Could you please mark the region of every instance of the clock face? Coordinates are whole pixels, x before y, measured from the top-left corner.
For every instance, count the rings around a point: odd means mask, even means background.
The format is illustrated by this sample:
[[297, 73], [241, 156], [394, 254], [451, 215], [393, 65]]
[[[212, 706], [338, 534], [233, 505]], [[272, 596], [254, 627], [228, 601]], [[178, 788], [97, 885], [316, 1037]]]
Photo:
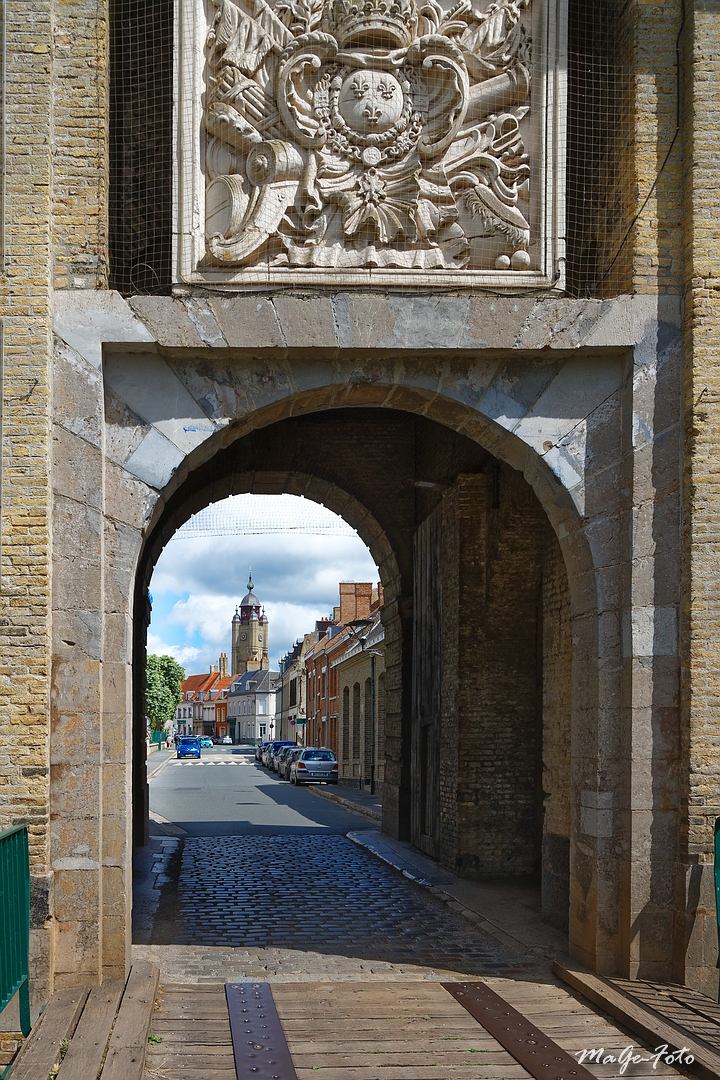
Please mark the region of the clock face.
[[258, 636], [258, 640], [261, 641], [262, 641], [262, 634], [259, 634]]
[[242, 632], [240, 636], [242, 640], [245, 640], [247, 638], [247, 634]]

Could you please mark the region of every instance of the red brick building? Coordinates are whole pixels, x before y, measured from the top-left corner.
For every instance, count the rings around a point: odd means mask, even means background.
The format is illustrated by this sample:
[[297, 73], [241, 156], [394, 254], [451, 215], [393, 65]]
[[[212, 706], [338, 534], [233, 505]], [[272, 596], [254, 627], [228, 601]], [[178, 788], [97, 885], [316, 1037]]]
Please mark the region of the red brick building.
[[334, 609], [334, 620], [327, 624], [325, 631], [305, 658], [307, 715], [305, 744], [328, 746], [337, 754], [339, 749], [338, 717], [339, 711], [338, 678], [336, 665], [356, 638], [357, 627], [352, 624], [369, 619], [371, 615], [382, 604], [382, 588], [374, 589], [371, 583], [342, 582], [339, 586], [340, 605]]

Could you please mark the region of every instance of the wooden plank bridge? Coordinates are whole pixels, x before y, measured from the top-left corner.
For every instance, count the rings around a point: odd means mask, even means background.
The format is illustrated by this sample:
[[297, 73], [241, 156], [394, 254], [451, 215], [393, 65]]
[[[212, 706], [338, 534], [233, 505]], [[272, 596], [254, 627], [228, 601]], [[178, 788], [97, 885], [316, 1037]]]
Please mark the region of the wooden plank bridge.
[[[495, 978], [453, 985], [434, 980], [252, 983], [228, 984], [240, 995], [234, 1005], [225, 984], [195, 985], [159, 982], [159, 970], [150, 963], [135, 963], [126, 982], [107, 982], [101, 987], [57, 991], [12, 1066], [8, 1080], [294, 1080], [310, 1080], [320, 1071], [323, 1080], [539, 1080], [584, 1080], [650, 1076], [663, 1080], [690, 1075], [685, 1067], [653, 1060], [652, 1052], [661, 1044], [692, 1046], [697, 1060], [689, 1067], [702, 1078], [720, 1077], [720, 1009], [692, 992], [605, 980], [565, 968], [557, 974], [574, 980], [586, 997], [570, 992], [556, 979], [541, 981]], [[242, 1039], [256, 997], [264, 1029], [272, 1010], [287, 1061], [279, 1064], [260, 1053], [273, 1043], [269, 1035]], [[484, 1016], [477, 1002], [474, 1015], [457, 987], [469, 988], [481, 1001], [498, 997], [500, 1016]], [[602, 1060], [578, 1061], [578, 1051], [603, 1048]], [[644, 1060], [622, 1066], [622, 1055], [629, 1047]], [[550, 1053], [549, 1061], [532, 1063], [535, 1046]], [[512, 1027], [519, 1024], [522, 1036], [513, 1043]], [[622, 1026], [607, 1017], [608, 1010], [621, 1018]], [[667, 999], [669, 1012], [660, 1011]]]

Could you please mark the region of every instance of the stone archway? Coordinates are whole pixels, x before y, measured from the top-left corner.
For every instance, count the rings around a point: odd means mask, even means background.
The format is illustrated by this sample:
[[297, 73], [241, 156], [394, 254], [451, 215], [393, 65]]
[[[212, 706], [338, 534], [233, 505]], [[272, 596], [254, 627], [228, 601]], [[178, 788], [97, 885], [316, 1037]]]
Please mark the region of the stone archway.
[[[517, 317], [491, 311], [497, 301], [466, 301], [467, 330], [443, 317], [442, 302], [387, 297], [382, 313], [372, 297], [363, 322], [363, 298], [275, 298], [132, 302], [143, 321], [111, 293], [96, 314], [59, 311], [56, 368], [56, 542], [54, 687], [54, 865], [58, 883], [70, 895], [84, 890], [85, 908], [57, 917], [57, 981], [75, 981], [100, 970], [114, 974], [128, 962], [129, 775], [133, 598], [143, 546], [156, 528], [168, 535], [194, 510], [227, 492], [221, 484], [185, 500], [177, 493], [218, 455], [252, 435], [293, 419], [358, 408], [415, 416], [456, 432], [526, 479], [551, 523], [568, 572], [573, 636], [572, 798], [570, 936], [573, 953], [601, 970], [666, 970], [672, 951], [672, 903], [634, 873], [642, 828], [657, 847], [651, 816], [627, 816], [634, 799], [628, 745], [636, 730], [618, 722], [618, 709], [628, 708], [625, 658], [649, 656], [672, 674], [673, 646], [669, 609], [654, 616], [655, 635], [641, 634], [643, 613], [633, 614], [636, 574], [624, 531], [608, 528], [609, 515], [626, 513], [621, 477], [633, 476], [622, 418], [635, 391], [626, 352], [603, 349], [603, 319], [619, 317], [615, 308], [553, 300], [553, 319], [570, 319], [568, 335], [549, 335], [571, 347], [538, 352], [542, 302], [528, 301], [525, 331], [517, 335]], [[627, 301], [628, 346], [659, 354], [673, 342], [661, 344], [639, 302]], [[657, 851], [656, 874], [669, 881], [676, 873], [672, 851]], [[657, 687], [644, 690], [653, 717], [669, 707]], [[654, 758], [646, 775], [672, 774], [676, 764]], [[79, 806], [65, 795], [82, 782], [90, 795]], [[660, 908], [665, 929], [661, 948], [650, 926]], [[493, 349], [477, 336], [483, 321], [492, 331]], [[84, 746], [82, 764], [72, 739], [94, 733]], [[628, 907], [627, 875], [638, 884]], [[501, 327], [503, 317], [516, 328], [511, 339]], [[80, 701], [76, 689], [79, 672], [86, 690]], [[279, 318], [280, 337], [265, 318]], [[623, 854], [617, 840], [624, 836], [631, 842]], [[622, 638], [629, 610], [631, 634]], [[97, 337], [106, 341], [102, 363]]]
[[[328, 506], [355, 526], [377, 562], [384, 587], [385, 668], [391, 707], [386, 709], [387, 771], [384, 786], [384, 829], [393, 836], [411, 841], [461, 875], [543, 876], [544, 910], [562, 929], [568, 926], [570, 787], [569, 756], [563, 744], [570, 740], [570, 633], [567, 577], [559, 545], [537, 498], [520, 474], [450, 427], [408, 410], [359, 406], [309, 410], [298, 408], [275, 422], [234, 426], [194, 465], [188, 460], [185, 476], [167, 497], [143, 544], [135, 585], [135, 816], [140, 844], [147, 815], [142, 680], [150, 575], [160, 549], [190, 512], [227, 495], [243, 492], [305, 495]], [[555, 637], [552, 656], [543, 639], [547, 632]]]

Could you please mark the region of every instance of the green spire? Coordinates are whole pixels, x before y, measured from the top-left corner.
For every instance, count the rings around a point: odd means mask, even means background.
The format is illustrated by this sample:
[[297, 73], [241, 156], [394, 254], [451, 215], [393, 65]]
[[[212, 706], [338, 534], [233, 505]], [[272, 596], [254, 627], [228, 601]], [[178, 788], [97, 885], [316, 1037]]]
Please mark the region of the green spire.
[[252, 592], [254, 587], [252, 576], [252, 570], [253, 569], [249, 568], [249, 577], [247, 585], [248, 592]]

